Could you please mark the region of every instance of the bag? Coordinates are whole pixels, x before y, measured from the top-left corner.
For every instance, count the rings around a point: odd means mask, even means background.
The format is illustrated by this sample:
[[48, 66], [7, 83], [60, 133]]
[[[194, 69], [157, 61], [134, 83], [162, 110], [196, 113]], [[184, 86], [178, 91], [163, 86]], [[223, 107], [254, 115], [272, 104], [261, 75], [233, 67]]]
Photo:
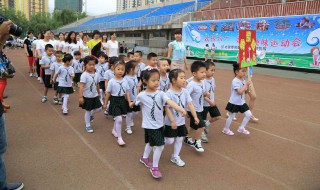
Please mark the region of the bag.
[[12, 77], [12, 74], [13, 76], [15, 72], [15, 68], [12, 65], [10, 61], [7, 59], [6, 55], [4, 55], [1, 51], [0, 54], [0, 79], [4, 78], [8, 78]]

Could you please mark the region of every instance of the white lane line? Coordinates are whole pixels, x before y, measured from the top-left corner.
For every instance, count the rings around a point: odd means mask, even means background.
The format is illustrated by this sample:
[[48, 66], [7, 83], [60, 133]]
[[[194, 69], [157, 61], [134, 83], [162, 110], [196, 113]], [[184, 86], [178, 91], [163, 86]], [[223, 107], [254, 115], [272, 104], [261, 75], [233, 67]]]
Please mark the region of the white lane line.
[[[53, 105], [49, 104], [49, 105], [56, 113], [66, 124], [76, 135], [94, 154], [106, 167], [110, 169], [112, 173], [116, 176], [127, 189], [132, 189], [132, 190], [136, 189], [117, 169], [103, 156], [100, 154], [98, 150], [89, 143], [81, 133], [76, 130], [66, 118], [62, 116], [61, 112], [58, 111]], [[41, 97], [42, 95], [39, 90], [35, 87], [33, 83], [31, 83], [29, 79], [24, 76], [22, 72], [18, 70], [18, 72], [30, 85], [40, 96]]]

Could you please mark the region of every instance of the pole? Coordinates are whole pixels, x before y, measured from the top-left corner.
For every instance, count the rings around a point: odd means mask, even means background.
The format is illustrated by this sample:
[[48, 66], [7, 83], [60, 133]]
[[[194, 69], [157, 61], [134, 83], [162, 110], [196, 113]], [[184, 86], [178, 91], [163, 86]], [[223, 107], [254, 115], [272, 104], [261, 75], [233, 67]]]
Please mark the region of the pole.
[[195, 0], [195, 12], [197, 12], [198, 8], [198, 0]]

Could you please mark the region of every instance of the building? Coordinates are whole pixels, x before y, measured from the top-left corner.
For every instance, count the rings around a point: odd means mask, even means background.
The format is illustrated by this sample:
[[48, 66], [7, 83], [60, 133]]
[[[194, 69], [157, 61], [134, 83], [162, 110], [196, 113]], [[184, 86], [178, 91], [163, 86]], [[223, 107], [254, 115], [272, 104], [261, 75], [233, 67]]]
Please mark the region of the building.
[[4, 7], [7, 8], [12, 8], [18, 11], [25, 13], [27, 19], [29, 20], [31, 16], [32, 15], [39, 12], [48, 12], [49, 10], [48, 1], [50, 0], [0, 0], [0, 8]]
[[83, 0], [55, 0], [55, 9], [58, 10], [64, 9], [68, 9], [78, 12], [82, 12], [83, 2]]
[[123, 11], [123, 10], [141, 7], [141, 8], [145, 7], [146, 8], [150, 6], [151, 5], [160, 3], [171, 2], [183, 2], [183, 0], [117, 0], [117, 11]]

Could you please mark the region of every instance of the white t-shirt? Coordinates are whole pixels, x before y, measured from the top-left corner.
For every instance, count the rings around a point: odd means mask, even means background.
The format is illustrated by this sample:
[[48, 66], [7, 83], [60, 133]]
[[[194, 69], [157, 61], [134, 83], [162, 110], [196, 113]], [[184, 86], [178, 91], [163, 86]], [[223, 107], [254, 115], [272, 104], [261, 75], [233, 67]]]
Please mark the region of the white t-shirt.
[[162, 78], [160, 75], [160, 90], [164, 91], [165, 92], [169, 89], [170, 85], [171, 84], [169, 79], [168, 74], [167, 74], [166, 78]]
[[168, 100], [169, 100], [169, 97], [164, 92], [156, 90], [158, 91], [150, 93], [145, 91], [144, 91], [138, 94], [137, 99], [135, 104], [137, 105], [141, 104], [142, 114], [142, 128], [151, 129], [158, 129], [162, 127], [163, 127], [164, 122], [163, 121], [163, 108]]
[[96, 70], [96, 74], [97, 73], [99, 77], [99, 81], [105, 81], [104, 76], [104, 75], [108, 69], [109, 67], [109, 63], [105, 63], [103, 64], [99, 63], [95, 65]]
[[192, 80], [192, 81], [189, 82], [187, 86], [187, 89], [192, 99], [192, 101], [194, 105], [196, 112], [201, 112], [203, 111], [204, 97], [205, 89], [203, 81], [199, 82], [196, 82]]
[[[192, 100], [187, 90], [182, 88], [180, 92], [173, 91], [172, 89], [169, 89], [166, 93], [168, 97], [176, 103], [181, 107], [185, 109], [187, 107], [187, 103], [192, 102]], [[176, 110], [169, 106], [169, 107], [171, 111], [175, 122], [176, 122], [177, 126], [185, 125], [185, 117], [182, 116], [180, 112], [176, 111]], [[165, 117], [165, 125], [171, 126], [171, 123], [167, 115]]]
[[209, 54], [208, 53], [210, 49], [209, 47], [205, 46], [204, 51], [205, 49], [205, 54]]
[[85, 57], [89, 55], [89, 47], [86, 45], [82, 44], [82, 47], [81, 45], [83, 56]]
[[142, 77], [141, 74], [141, 73], [144, 69], [146, 67], [144, 63], [142, 62], [138, 64], [137, 67], [138, 67], [137, 70], [137, 77]]
[[93, 98], [98, 96], [97, 87], [98, 82], [99, 84], [99, 77], [96, 73], [92, 74], [89, 73], [85, 71], [86, 72], [83, 72], [80, 78], [80, 83], [84, 83], [83, 96], [87, 98]]
[[38, 41], [37, 40], [36, 50], [39, 50], [40, 48], [40, 52], [42, 56], [46, 55], [45, 50], [45, 46], [48, 44], [50, 44], [54, 47], [55, 44], [54, 43], [52, 40], [50, 40], [47, 42], [46, 42], [42, 39]]
[[245, 84], [245, 80], [241, 81], [241, 80], [235, 77], [232, 82], [231, 89], [231, 96], [229, 100], [230, 103], [232, 104], [239, 105], [243, 105], [245, 102], [245, 92], [243, 92], [240, 96], [237, 92], [237, 89], [241, 89], [244, 85]]
[[119, 49], [118, 45], [118, 41], [112, 42], [110, 39], [107, 43], [107, 46], [106, 46], [109, 50], [109, 55], [107, 56], [111, 57], [115, 57], [114, 56], [118, 57], [118, 47]]
[[74, 72], [77, 73], [82, 73], [83, 71], [82, 67], [83, 69], [83, 61], [78, 60], [74, 59], [73, 58], [72, 67], [74, 68]]
[[51, 40], [53, 41], [53, 46], [55, 51], [57, 51], [59, 47], [60, 43], [60, 41], [58, 41], [54, 39], [55, 40]]
[[59, 63], [55, 62], [50, 66], [50, 70], [55, 72], [54, 73], [55, 75], [58, 71], [59, 67], [64, 65], [64, 63], [63, 62]]
[[118, 97], [125, 96], [125, 93], [130, 90], [129, 84], [128, 84], [127, 80], [124, 79], [120, 80], [115, 80], [113, 77], [108, 83], [107, 89], [106, 91], [110, 93], [111, 93], [112, 96], [116, 96]]
[[108, 46], [107, 42], [102, 42], [102, 50], [105, 54], [106, 53], [106, 49]]
[[[41, 65], [47, 66], [51, 66], [51, 64], [52, 64], [56, 61], [56, 57], [53, 55], [49, 56], [45, 55], [46, 56], [43, 56], [39, 63]], [[51, 70], [52, 69], [48, 68], [43, 70], [45, 70], [45, 75], [51, 75]]]
[[59, 41], [58, 44], [59, 42], [58, 47], [63, 49], [60, 50], [64, 53], [66, 52], [66, 45], [65, 41]]
[[70, 43], [66, 42], [66, 47], [70, 48], [69, 49], [69, 55], [70, 53], [73, 57], [74, 56], [74, 52], [77, 51], [81, 50], [80, 49], [80, 45], [78, 41], [77, 44], [73, 43], [69, 44]]
[[114, 77], [114, 71], [113, 71], [109, 69], [104, 73], [104, 79], [109, 81], [110, 80]]
[[59, 82], [59, 86], [62, 87], [72, 87], [72, 75], [74, 74], [74, 70], [72, 66], [67, 66], [69, 67], [63, 66], [59, 67], [59, 68], [56, 74], [57, 75], [58, 75], [57, 81]]
[[[35, 50], [36, 50], [37, 46], [37, 44], [38, 44], [40, 40], [37, 39], [33, 41], [33, 45], [35, 48]], [[38, 51], [35, 51], [36, 52], [32, 55], [34, 55], [34, 57], [38, 57], [37, 52]]]
[[130, 100], [132, 101], [136, 100], [137, 92], [138, 80], [136, 75], [132, 76], [127, 75], [124, 77], [125, 81], [126, 79], [128, 83], [130, 88], [129, 92], [130, 94]]
[[[216, 86], [215, 81], [216, 80], [212, 77], [211, 79], [204, 79], [203, 81], [205, 85], [205, 91], [210, 93], [210, 100], [213, 101], [214, 101], [214, 90]], [[206, 101], [204, 101], [204, 107], [210, 107], [210, 104]]]

